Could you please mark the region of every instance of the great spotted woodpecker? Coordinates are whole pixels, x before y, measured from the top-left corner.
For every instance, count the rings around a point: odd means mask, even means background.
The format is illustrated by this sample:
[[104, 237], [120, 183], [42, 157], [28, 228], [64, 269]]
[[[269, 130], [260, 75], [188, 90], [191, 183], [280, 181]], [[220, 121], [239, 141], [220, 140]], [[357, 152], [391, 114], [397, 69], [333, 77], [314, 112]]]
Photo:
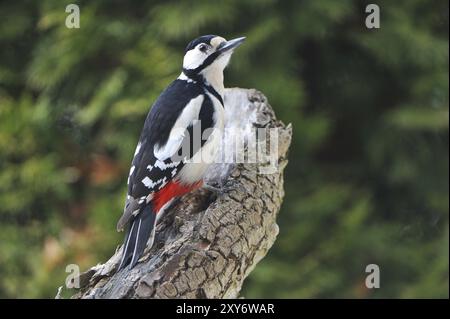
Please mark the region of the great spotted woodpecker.
[[153, 105], [145, 121], [130, 169], [128, 181], [128, 192], [125, 204], [124, 212], [117, 225], [118, 232], [128, 227], [123, 246], [121, 262], [118, 271], [130, 264], [130, 268], [135, 266], [147, 245], [153, 245], [154, 229], [158, 217], [167, 205], [174, 199], [202, 186], [205, 173], [217, 151], [224, 125], [224, 95], [223, 72], [229, 61], [234, 49], [244, 41], [244, 37], [228, 41], [221, 37], [213, 35], [204, 35], [190, 42], [186, 48], [183, 63], [183, 70], [179, 77], [164, 90]]

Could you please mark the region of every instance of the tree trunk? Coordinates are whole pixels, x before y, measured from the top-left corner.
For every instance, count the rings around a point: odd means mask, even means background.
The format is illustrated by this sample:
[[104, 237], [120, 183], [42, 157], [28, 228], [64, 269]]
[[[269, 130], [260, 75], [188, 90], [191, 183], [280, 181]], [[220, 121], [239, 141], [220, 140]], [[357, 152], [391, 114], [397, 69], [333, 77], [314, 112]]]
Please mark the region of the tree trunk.
[[[283, 183], [283, 171], [287, 162], [286, 158], [291, 139], [291, 127], [275, 119], [275, 115], [265, 96], [256, 90], [235, 88], [226, 90], [225, 98], [226, 120], [226, 129], [252, 127], [277, 129], [278, 137], [276, 158], [278, 165], [275, 171], [270, 173], [264, 172], [268, 162], [261, 161], [257, 163], [221, 164], [214, 164], [207, 177], [208, 182], [223, 185], [224, 191], [217, 194], [205, 189], [201, 189], [183, 197], [174, 205], [168, 208], [156, 227], [156, 235], [153, 247], [146, 251], [140, 262], [131, 271], [127, 268], [115, 274], [116, 268], [121, 257], [121, 248], [104, 264], [97, 265], [80, 275], [80, 289], [72, 298], [237, 298], [244, 280], [272, 246], [279, 231], [276, 219], [284, 196]], [[229, 148], [232, 143], [233, 133], [225, 133], [223, 141], [223, 149]], [[264, 143], [269, 144], [267, 138]]]

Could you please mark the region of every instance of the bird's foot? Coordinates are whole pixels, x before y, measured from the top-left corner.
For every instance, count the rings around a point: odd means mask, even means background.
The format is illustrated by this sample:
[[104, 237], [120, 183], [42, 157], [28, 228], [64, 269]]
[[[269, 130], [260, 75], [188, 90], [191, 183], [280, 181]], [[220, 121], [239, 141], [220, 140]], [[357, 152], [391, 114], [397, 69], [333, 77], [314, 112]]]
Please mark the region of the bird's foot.
[[214, 186], [210, 184], [204, 183], [202, 187], [218, 195], [221, 195], [226, 193], [233, 189], [233, 187], [222, 185], [214, 185]]

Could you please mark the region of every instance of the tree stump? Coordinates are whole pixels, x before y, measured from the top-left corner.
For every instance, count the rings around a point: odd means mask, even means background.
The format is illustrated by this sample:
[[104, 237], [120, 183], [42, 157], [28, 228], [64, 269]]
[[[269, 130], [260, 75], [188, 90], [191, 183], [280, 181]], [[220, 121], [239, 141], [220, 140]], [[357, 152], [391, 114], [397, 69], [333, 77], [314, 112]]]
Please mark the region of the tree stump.
[[[115, 273], [123, 250], [118, 248], [115, 253], [106, 263], [95, 266], [80, 275], [80, 290], [71, 298], [237, 298], [245, 279], [273, 245], [279, 230], [276, 220], [284, 196], [283, 183], [283, 170], [287, 163], [287, 153], [291, 141], [292, 129], [276, 119], [274, 112], [263, 94], [253, 89], [228, 88], [225, 94], [226, 128], [245, 128], [252, 127], [278, 129], [278, 168], [270, 174], [259, 172], [264, 163], [235, 163], [213, 164], [207, 178], [208, 181], [224, 186], [224, 192], [217, 194], [205, 189], [198, 190], [183, 197], [174, 205], [167, 209], [157, 226], [154, 245], [146, 251], [138, 264], [131, 271], [127, 268]], [[231, 133], [223, 136], [223, 148], [226, 148], [232, 137]]]

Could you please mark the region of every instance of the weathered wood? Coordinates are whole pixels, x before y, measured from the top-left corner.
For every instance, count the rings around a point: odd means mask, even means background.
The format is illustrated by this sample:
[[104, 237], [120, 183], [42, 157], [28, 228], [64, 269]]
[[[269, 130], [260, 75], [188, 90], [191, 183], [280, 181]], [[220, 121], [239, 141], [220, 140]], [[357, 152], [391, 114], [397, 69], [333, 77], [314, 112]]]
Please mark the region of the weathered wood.
[[[224, 183], [225, 191], [218, 195], [204, 189], [188, 194], [166, 211], [156, 228], [155, 244], [132, 270], [125, 269], [117, 273], [114, 273], [121, 256], [121, 247], [105, 264], [97, 265], [81, 275], [81, 289], [71, 298], [234, 298], [238, 296], [245, 279], [272, 246], [279, 231], [276, 219], [284, 196], [283, 183], [283, 171], [287, 162], [286, 158], [291, 139], [291, 128], [278, 121], [265, 96], [255, 89], [227, 89], [225, 97], [225, 105], [227, 117], [226, 127], [243, 127], [250, 122], [255, 127], [278, 128], [278, 169], [272, 174], [260, 174], [261, 164], [252, 163], [236, 164], [215, 164], [208, 177], [209, 181]], [[231, 135], [224, 135], [224, 145], [228, 144]]]

